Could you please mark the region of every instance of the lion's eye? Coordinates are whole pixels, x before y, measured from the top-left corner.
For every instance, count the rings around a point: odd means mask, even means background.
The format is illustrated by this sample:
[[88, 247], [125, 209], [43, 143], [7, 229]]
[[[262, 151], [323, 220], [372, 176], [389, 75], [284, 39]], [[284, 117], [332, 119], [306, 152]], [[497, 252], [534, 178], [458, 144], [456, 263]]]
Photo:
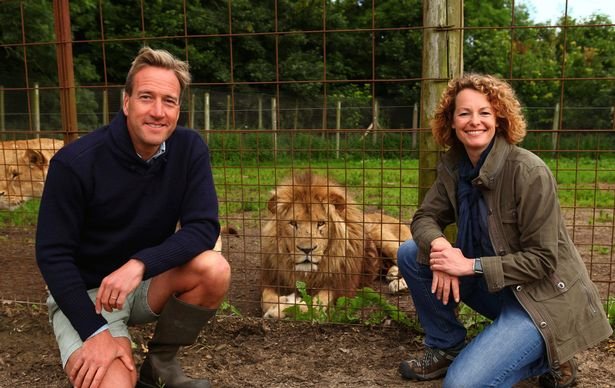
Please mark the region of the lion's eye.
[[289, 223], [292, 227], [296, 229], [297, 227], [297, 222], [295, 220], [291, 220]]
[[323, 227], [325, 225], [325, 221], [318, 221], [318, 224], [317, 222], [318, 227]]

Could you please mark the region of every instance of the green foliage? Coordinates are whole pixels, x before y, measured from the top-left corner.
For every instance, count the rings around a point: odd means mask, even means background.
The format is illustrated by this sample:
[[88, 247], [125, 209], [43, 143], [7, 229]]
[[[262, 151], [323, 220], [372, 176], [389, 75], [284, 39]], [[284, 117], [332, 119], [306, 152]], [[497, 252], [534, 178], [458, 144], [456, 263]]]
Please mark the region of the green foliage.
[[607, 314], [607, 315], [609, 322], [614, 329], [615, 327], [615, 298], [611, 297], [605, 302], [604, 308]]
[[223, 314], [228, 313], [229, 315], [241, 317], [242, 315], [239, 309], [231, 304], [226, 298], [222, 303], [218, 309], [219, 313]]
[[338, 298], [335, 304], [328, 307], [323, 305], [319, 300], [317, 304], [314, 304], [314, 299], [307, 291], [307, 286], [305, 282], [297, 281], [296, 286], [302, 300], [305, 304], [306, 311], [301, 311], [301, 303], [287, 308], [283, 311], [295, 320], [316, 322], [321, 323], [327, 322], [353, 324], [362, 323], [368, 325], [373, 325], [380, 324], [388, 318], [402, 325], [414, 328], [418, 328], [418, 324], [412, 320], [396, 306], [389, 303], [382, 295], [367, 287], [363, 288], [357, 292], [356, 296], [351, 298], [347, 297], [342, 297]]
[[[310, 0], [283, 0], [256, 2], [245, 0], [200, 2], [196, 1], [102, 2], [91, 0], [70, 1], [74, 70], [77, 86], [79, 127], [87, 129], [100, 123], [100, 104], [81, 90], [94, 90], [103, 85], [122, 85], [132, 57], [143, 44], [165, 49], [189, 61], [195, 87], [218, 91], [210, 103], [225, 109], [227, 95], [278, 97], [280, 128], [335, 128], [334, 102], [343, 101], [342, 128], [365, 129], [371, 123], [376, 97], [381, 107], [379, 121], [384, 128], [411, 128], [411, 106], [420, 100], [423, 30], [422, 2], [418, 0], [385, 0], [374, 2], [347, 0], [319, 2]], [[598, 14], [585, 19], [563, 18], [552, 22], [565, 27], [544, 29], [531, 19], [526, 5], [503, 0], [464, 1], [464, 68], [468, 71], [488, 73], [510, 78], [524, 106], [530, 129], [551, 129], [555, 104], [564, 101], [561, 128], [581, 130], [612, 128], [610, 110], [615, 93], [612, 81], [615, 29], [607, 16]], [[0, 1], [0, 33], [4, 58], [0, 63], [0, 85], [16, 89], [6, 98], [7, 112], [23, 112], [30, 102], [26, 90], [35, 83], [54, 88], [58, 85], [56, 55], [55, 41], [53, 6], [48, 0]], [[47, 128], [61, 129], [59, 99], [55, 90], [41, 95], [41, 107]], [[22, 113], [7, 117], [7, 128], [29, 128], [28, 119]], [[256, 100], [244, 106], [233, 106], [240, 116], [255, 116]], [[216, 128], [224, 128], [225, 120], [211, 116]], [[255, 118], [243, 119], [252, 130]], [[558, 79], [562, 76], [573, 78], [563, 84]], [[299, 114], [288, 106], [300, 106]], [[327, 112], [322, 112], [325, 98]]]
[[595, 253], [603, 255], [608, 255], [610, 251], [610, 247], [608, 246], [596, 245], [592, 245], [592, 249]]
[[306, 311], [301, 310], [302, 305], [298, 304], [284, 309], [285, 313], [296, 320], [303, 321], [319, 322], [320, 323], [328, 321], [326, 306], [324, 306], [320, 300], [317, 301], [317, 305], [314, 305], [313, 297], [307, 292], [306, 283], [301, 281], [296, 281], [296, 287], [300, 294], [302, 302], [305, 304]]
[[468, 306], [463, 303], [459, 303], [459, 308], [458, 317], [461, 323], [465, 326], [467, 330], [467, 335], [469, 339], [477, 335], [484, 330], [484, 328], [490, 324], [491, 320], [477, 313]]
[[613, 214], [610, 212], [608, 212], [603, 209], [599, 209], [598, 211], [599, 213], [597, 217], [589, 223], [591, 224], [600, 223], [612, 223], [613, 221]]
[[12, 227], [34, 227], [36, 224], [38, 216], [38, 211], [40, 204], [40, 200], [36, 199], [26, 201], [23, 205], [12, 211], [0, 211], [0, 226], [5, 227], [7, 226]]

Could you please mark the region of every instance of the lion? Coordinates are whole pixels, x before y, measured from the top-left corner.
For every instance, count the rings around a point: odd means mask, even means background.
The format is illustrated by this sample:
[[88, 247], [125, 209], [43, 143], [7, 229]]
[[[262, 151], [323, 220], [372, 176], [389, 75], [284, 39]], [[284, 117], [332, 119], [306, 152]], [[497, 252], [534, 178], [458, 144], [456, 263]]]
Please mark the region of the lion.
[[9, 140], [0, 142], [0, 209], [14, 210], [26, 201], [33, 198], [39, 198], [42, 194], [44, 183], [49, 167], [50, 158], [64, 145], [63, 141], [49, 138], [36, 138], [25, 140]]
[[342, 296], [353, 296], [358, 289], [367, 285], [386, 270], [390, 291], [395, 292], [408, 288], [404, 280], [400, 278], [397, 265], [397, 250], [402, 242], [411, 238], [410, 229], [396, 218], [379, 213], [364, 213], [349, 195], [346, 189], [334, 181], [310, 172], [305, 172], [292, 176], [273, 190], [267, 205], [272, 217], [263, 224], [261, 246], [263, 258], [262, 269], [262, 290], [261, 307], [265, 317], [282, 318], [286, 316], [284, 309], [298, 303], [303, 311], [307, 311], [306, 305], [296, 294], [296, 281], [303, 281], [315, 303], [326, 307]]

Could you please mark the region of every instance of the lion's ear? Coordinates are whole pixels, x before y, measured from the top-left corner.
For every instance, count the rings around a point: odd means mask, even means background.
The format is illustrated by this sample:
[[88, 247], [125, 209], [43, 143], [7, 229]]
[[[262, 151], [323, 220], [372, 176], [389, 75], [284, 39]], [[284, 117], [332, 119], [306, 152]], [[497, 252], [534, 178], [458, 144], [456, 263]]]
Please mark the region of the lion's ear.
[[333, 205], [336, 209], [337, 212], [339, 213], [343, 212], [346, 208], [347, 204], [346, 198], [342, 195], [336, 192], [330, 190], [329, 195], [329, 203]]
[[278, 197], [275, 193], [269, 200], [267, 206], [269, 210], [272, 214], [275, 214], [276, 212], [276, 207], [278, 199]]
[[30, 149], [26, 149], [22, 157], [25, 162], [32, 167], [36, 167], [42, 170], [47, 166], [48, 166], [49, 162], [42, 152], [35, 150]]

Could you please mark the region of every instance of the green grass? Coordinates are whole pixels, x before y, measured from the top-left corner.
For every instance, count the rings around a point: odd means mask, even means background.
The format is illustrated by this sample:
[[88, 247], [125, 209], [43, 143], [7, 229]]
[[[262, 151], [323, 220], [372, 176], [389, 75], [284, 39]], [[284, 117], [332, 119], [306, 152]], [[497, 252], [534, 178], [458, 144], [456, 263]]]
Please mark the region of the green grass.
[[264, 211], [272, 190], [294, 171], [311, 170], [315, 173], [330, 177], [348, 188], [349, 193], [360, 206], [367, 210], [383, 209], [386, 213], [409, 220], [418, 202], [418, 162], [414, 160], [403, 161], [397, 160], [368, 160], [353, 162], [333, 161], [329, 162], [297, 161], [279, 162], [275, 165], [269, 164], [244, 164], [237, 166], [214, 167], [214, 177], [220, 201], [221, 216], [244, 211]]
[[16, 227], [25, 228], [34, 227], [36, 224], [38, 215], [38, 211], [40, 204], [40, 200], [36, 199], [28, 201], [23, 205], [12, 211], [0, 211], [0, 226]]
[[605, 303], [605, 310], [607, 313], [607, 315], [609, 322], [614, 329], [615, 327], [615, 298], [610, 297]]
[[[274, 163], [243, 163], [235, 166], [227, 164], [222, 168], [214, 167], [214, 175], [220, 199], [222, 215], [245, 211], [264, 211], [271, 190], [294, 170], [310, 169], [314, 172], [330, 176], [347, 187], [357, 203], [367, 209], [382, 209], [387, 213], [408, 221], [418, 204], [418, 161], [414, 159], [402, 160], [390, 160], [371, 159], [363, 161], [349, 161], [279, 160]], [[570, 159], [545, 159], [554, 174], [558, 184], [558, 192], [561, 205], [567, 207], [585, 207], [603, 209], [612, 209], [615, 202], [615, 158], [602, 157], [598, 160], [588, 158]], [[609, 218], [610, 214], [605, 212], [601, 218]]]
[[[329, 176], [347, 187], [349, 192], [358, 204], [366, 210], [382, 210], [386, 213], [397, 217], [404, 221], [408, 221], [418, 206], [418, 160], [407, 158], [402, 159], [330, 160], [293, 159], [287, 158], [272, 162], [244, 161], [227, 161], [218, 165], [214, 162], [214, 176], [220, 204], [221, 217], [249, 211], [259, 217], [262, 211], [266, 213], [266, 204], [274, 187], [296, 170], [310, 169], [317, 173]], [[612, 214], [609, 210], [613, 209], [615, 202], [615, 157], [602, 157], [598, 159], [582, 157], [575, 159], [544, 159], [555, 175], [558, 185], [558, 192], [561, 205], [565, 207], [582, 207], [604, 209], [596, 219], [587, 222], [607, 222], [612, 219]], [[36, 224], [39, 201], [33, 200], [13, 212], [0, 211], [0, 225], [7, 226], [28, 227]]]

